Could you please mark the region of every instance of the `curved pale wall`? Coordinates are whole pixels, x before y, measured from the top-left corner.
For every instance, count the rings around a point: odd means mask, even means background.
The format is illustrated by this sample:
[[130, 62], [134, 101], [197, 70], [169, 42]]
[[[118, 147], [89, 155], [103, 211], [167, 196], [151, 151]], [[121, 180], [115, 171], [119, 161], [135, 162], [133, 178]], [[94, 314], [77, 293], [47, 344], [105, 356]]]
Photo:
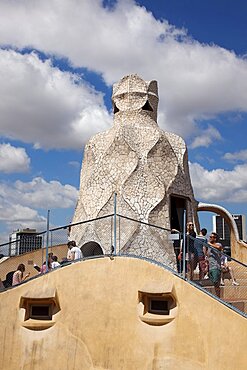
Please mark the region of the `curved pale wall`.
[[[139, 259], [119, 257], [112, 259], [104, 258], [79, 262], [52, 272], [11, 290], [1, 293], [0, 321], [0, 369], [5, 370], [23, 369], [27, 370], [60, 369], [72, 370], [109, 369], [125, 370], [178, 369], [195, 370], [204, 369], [231, 370], [235, 368], [239, 370], [246, 368], [247, 320], [241, 316], [157, 265]], [[54, 295], [61, 310], [52, 317], [54, 325], [48, 329], [36, 331], [25, 328], [24, 309], [19, 307], [22, 297], [50, 297]], [[177, 304], [170, 321], [166, 324], [158, 326], [149, 325], [142, 320], [142, 308], [139, 302], [140, 292], [159, 293], [171, 292]]]

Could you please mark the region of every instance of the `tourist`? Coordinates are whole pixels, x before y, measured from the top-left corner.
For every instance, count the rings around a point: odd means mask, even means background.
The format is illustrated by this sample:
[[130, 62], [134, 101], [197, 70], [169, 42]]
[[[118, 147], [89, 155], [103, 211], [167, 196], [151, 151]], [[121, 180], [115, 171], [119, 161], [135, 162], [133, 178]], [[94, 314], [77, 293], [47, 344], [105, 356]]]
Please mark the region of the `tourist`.
[[221, 252], [223, 248], [222, 247], [220, 243], [217, 243], [218, 237], [217, 233], [213, 232], [211, 232], [209, 239], [208, 246], [212, 246], [213, 248], [208, 247], [207, 253], [209, 268], [209, 277], [213, 284], [215, 288], [216, 295], [220, 298], [220, 291], [221, 269]]
[[71, 261], [73, 260], [77, 260], [82, 258], [82, 253], [79, 247], [76, 246], [76, 242], [74, 241], [70, 241], [67, 243], [68, 249], [67, 259]]
[[206, 247], [207, 239], [206, 237], [207, 233], [207, 229], [203, 228], [202, 227], [199, 234], [194, 241], [195, 264], [194, 269], [199, 265], [199, 280], [203, 279], [207, 273], [208, 268], [207, 263], [205, 256]]
[[50, 262], [51, 264], [53, 261], [53, 252], [49, 252], [48, 255], [48, 259]]
[[195, 262], [195, 254], [194, 243], [196, 236], [196, 234], [194, 230], [194, 226], [193, 222], [189, 222], [187, 223], [186, 242], [186, 247], [188, 266], [188, 270], [190, 277], [190, 278], [192, 281], [194, 276]]
[[53, 269], [59, 267], [60, 267], [60, 262], [59, 264], [57, 256], [53, 256], [52, 259], [51, 268]]
[[[42, 274], [50, 271], [51, 269], [51, 263], [49, 257], [48, 260], [48, 266], [47, 265], [46, 267], [46, 262], [45, 260], [40, 270], [40, 274]], [[47, 272], [47, 267], [48, 267], [48, 271]]]
[[11, 271], [6, 274], [6, 278], [4, 282], [5, 288], [7, 288], [11, 286], [12, 286], [13, 278], [13, 276], [15, 272], [15, 270], [13, 271]]
[[235, 286], [239, 286], [239, 283], [236, 281], [233, 268], [230, 266], [228, 264], [227, 256], [223, 255], [222, 254], [221, 261], [221, 281], [220, 285], [222, 286], [226, 285], [224, 283], [225, 275], [228, 273], [230, 276], [232, 280], [232, 285]]
[[[188, 271], [190, 275], [190, 279], [193, 280], [193, 276], [195, 260], [194, 261], [195, 254], [194, 245], [194, 241], [196, 237], [196, 234], [194, 230], [194, 225], [192, 222], [188, 222], [187, 225], [187, 229], [185, 242], [186, 256], [186, 262], [187, 260], [186, 267], [186, 272]], [[181, 238], [180, 251], [180, 252], [177, 257], [178, 268], [178, 272], [182, 272], [183, 270], [183, 241]], [[176, 229], [172, 229], [171, 232], [174, 233], [181, 233]]]
[[19, 284], [25, 280], [30, 276], [30, 273], [27, 273], [23, 278], [23, 274], [25, 271], [25, 265], [21, 263], [17, 268], [18, 269], [14, 272], [12, 282], [12, 286], [18, 285]]

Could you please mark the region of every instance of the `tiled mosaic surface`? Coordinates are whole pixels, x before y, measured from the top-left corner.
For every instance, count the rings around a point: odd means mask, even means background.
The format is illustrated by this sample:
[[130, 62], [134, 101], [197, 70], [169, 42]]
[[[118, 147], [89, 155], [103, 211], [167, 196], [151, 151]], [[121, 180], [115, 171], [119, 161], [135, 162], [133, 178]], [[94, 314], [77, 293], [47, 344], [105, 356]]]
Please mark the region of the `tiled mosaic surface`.
[[[190, 201], [187, 202], [188, 218], [198, 222], [196, 214], [197, 201], [195, 201], [189, 175], [187, 151], [184, 140], [175, 134], [162, 131], [157, 124], [158, 89], [156, 81], [146, 82], [136, 75], [128, 75], [113, 86], [114, 123], [112, 128], [91, 138], [85, 147], [83, 164], [81, 172], [79, 197], [74, 216], [73, 223], [113, 213], [114, 193], [117, 192], [117, 213], [136, 219], [170, 229], [170, 214], [169, 203], [171, 194], [187, 197]], [[172, 245], [168, 240], [168, 233], [161, 232], [156, 229], [121, 219], [117, 243], [121, 250], [131, 253], [139, 254], [165, 262], [173, 268], [175, 265], [175, 257]], [[110, 219], [103, 221], [98, 221], [86, 226], [75, 228], [71, 236], [81, 247], [85, 241], [94, 240], [99, 242], [107, 254], [111, 249], [111, 241], [108, 235], [111, 231]]]

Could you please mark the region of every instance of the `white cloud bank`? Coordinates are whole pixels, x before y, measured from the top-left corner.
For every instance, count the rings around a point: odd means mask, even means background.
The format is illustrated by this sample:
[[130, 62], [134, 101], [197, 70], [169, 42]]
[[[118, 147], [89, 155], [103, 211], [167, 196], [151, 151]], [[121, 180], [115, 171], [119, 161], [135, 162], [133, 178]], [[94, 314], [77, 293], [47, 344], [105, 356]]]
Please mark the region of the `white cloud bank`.
[[38, 177], [29, 182], [16, 181], [14, 184], [0, 184], [0, 221], [6, 224], [8, 229], [11, 231], [16, 228], [33, 227], [39, 230], [42, 230], [46, 228], [46, 218], [40, 215], [37, 209], [46, 209], [67, 208], [74, 207], [78, 196], [78, 192], [76, 188], [70, 185], [63, 185], [57, 181], [46, 182], [43, 178]]
[[5, 144], [0, 144], [0, 172], [11, 173], [16, 172], [14, 173], [21, 172], [27, 172], [29, 169], [30, 163], [30, 159], [27, 154], [24, 148], [16, 147], [13, 146], [7, 143], [7, 144], [3, 143]]
[[[4, 228], [0, 234], [0, 244], [8, 242], [10, 233], [17, 229], [21, 229], [29, 227], [29, 228], [33, 228], [39, 231], [42, 231], [46, 229], [46, 218], [39, 214], [38, 211], [29, 207], [18, 204], [13, 204], [0, 197], [0, 221], [3, 226], [4, 224]], [[8, 254], [8, 248], [0, 247], [0, 253], [4, 253]]]
[[23, 55], [17, 52], [9, 50], [0, 50], [0, 135], [9, 138], [24, 142], [33, 143], [36, 148], [81, 148], [91, 135], [102, 129], [106, 129], [110, 124], [110, 116], [103, 104], [103, 96], [95, 91], [77, 76], [71, 73], [63, 72], [52, 66], [49, 60], [43, 61], [34, 53]]
[[19, 180], [12, 185], [2, 183], [0, 186], [0, 195], [12, 203], [18, 203], [23, 206], [31, 206], [37, 208], [68, 208], [74, 206], [78, 195], [78, 190], [74, 187], [70, 185], [63, 185], [58, 181], [52, 181], [48, 182], [40, 177], [36, 177], [30, 182], [23, 182]]
[[232, 171], [228, 171], [223, 169], [217, 169], [210, 171], [206, 169], [197, 163], [190, 163], [190, 169], [191, 179], [196, 199], [200, 201], [207, 201], [211, 203], [213, 202], [220, 201], [238, 203], [247, 202], [247, 164], [237, 165]]
[[[247, 110], [247, 60], [238, 57], [232, 52], [216, 46], [200, 44], [187, 36], [186, 31], [177, 29], [166, 22], [157, 20], [147, 11], [130, 0], [119, 1], [113, 9], [104, 8], [100, 0], [48, 0], [36, 1], [30, 0], [14, 1], [2, 0], [0, 4], [0, 44], [5, 45], [13, 45], [18, 48], [33, 47], [48, 53], [67, 57], [73, 65], [85, 67], [101, 74], [108, 84], [118, 80], [125, 74], [136, 72], [146, 79], [157, 79], [159, 83], [160, 97], [160, 124], [162, 128], [176, 132], [185, 137], [192, 135], [200, 136], [200, 129], [197, 129], [197, 120], [202, 120], [222, 112]], [[40, 133], [35, 122], [33, 129], [33, 135], [29, 134], [29, 140], [42, 141], [40, 145], [71, 146], [73, 141], [77, 147], [79, 141], [75, 136], [76, 131], [81, 136], [84, 131], [92, 130], [97, 123], [101, 129], [107, 125], [108, 115], [95, 101], [90, 105], [81, 107], [84, 96], [89, 97], [85, 90], [72, 86], [68, 75], [58, 72], [50, 74], [51, 70], [47, 66], [48, 72], [43, 74], [43, 82], [32, 74], [29, 80], [29, 88], [25, 85], [25, 91], [32, 90], [34, 105], [30, 104], [29, 108], [41, 114], [39, 124], [43, 128]], [[59, 118], [61, 135], [58, 137], [57, 144], [54, 144], [54, 136], [59, 126]], [[23, 83], [18, 72], [19, 89], [23, 91]], [[17, 133], [17, 122], [8, 135]], [[19, 122], [26, 124], [24, 111]], [[41, 96], [41, 104], [37, 104], [37, 96]], [[23, 111], [28, 105], [22, 100]], [[67, 128], [67, 140], [63, 137]], [[15, 77], [15, 68], [11, 69]], [[68, 102], [64, 96], [70, 97]], [[52, 111], [48, 118], [48, 110]], [[201, 144], [197, 140], [196, 147]], [[43, 137], [46, 130], [47, 136]], [[90, 128], [84, 128], [90, 124]]]

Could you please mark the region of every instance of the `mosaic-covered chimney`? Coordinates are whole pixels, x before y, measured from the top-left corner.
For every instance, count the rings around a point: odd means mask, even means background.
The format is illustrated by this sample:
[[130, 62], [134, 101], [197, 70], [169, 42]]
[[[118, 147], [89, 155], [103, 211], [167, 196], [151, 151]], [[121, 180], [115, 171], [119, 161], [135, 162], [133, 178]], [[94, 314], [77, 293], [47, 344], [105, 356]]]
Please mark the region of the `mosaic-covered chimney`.
[[[83, 163], [81, 171], [79, 197], [75, 211], [73, 223], [113, 213], [114, 205], [114, 193], [117, 193], [117, 213], [145, 223], [157, 225], [169, 229], [174, 228], [182, 231], [183, 225], [183, 211], [187, 208], [187, 219], [192, 219], [198, 224], [196, 211], [197, 205], [191, 184], [188, 166], [187, 148], [183, 139], [175, 134], [166, 132], [160, 129], [157, 123], [158, 90], [156, 81], [144, 81], [137, 75], [129, 75], [122, 78], [118, 83], [114, 84], [112, 97], [114, 116], [113, 127], [107, 131], [100, 133], [91, 138], [85, 147]], [[126, 252], [138, 254], [161, 261], [172, 267], [176, 266], [173, 246], [168, 237], [169, 232], [165, 232], [147, 225], [121, 218], [117, 228], [117, 247]], [[112, 224], [110, 218], [72, 228], [71, 238], [75, 239], [80, 248], [87, 241], [93, 240], [98, 242], [106, 254], [111, 251], [112, 237]]]

